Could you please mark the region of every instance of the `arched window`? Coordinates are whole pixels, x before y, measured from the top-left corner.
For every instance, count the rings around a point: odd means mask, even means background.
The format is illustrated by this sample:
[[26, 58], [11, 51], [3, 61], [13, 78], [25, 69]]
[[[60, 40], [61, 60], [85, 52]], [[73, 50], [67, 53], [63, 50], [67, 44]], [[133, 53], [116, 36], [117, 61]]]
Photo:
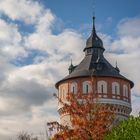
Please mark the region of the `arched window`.
[[120, 95], [120, 86], [118, 82], [113, 82], [112, 85], [112, 94]]
[[92, 91], [91, 88], [91, 83], [88, 81], [84, 81], [83, 84], [83, 92], [84, 94], [89, 93]]
[[78, 83], [74, 82], [72, 84], [71, 82], [70, 89], [70, 93], [77, 93], [77, 84]]
[[107, 93], [107, 82], [102, 80], [100, 81], [98, 81], [97, 84], [97, 89], [98, 93]]
[[128, 97], [128, 86], [127, 85], [123, 85], [123, 96]]

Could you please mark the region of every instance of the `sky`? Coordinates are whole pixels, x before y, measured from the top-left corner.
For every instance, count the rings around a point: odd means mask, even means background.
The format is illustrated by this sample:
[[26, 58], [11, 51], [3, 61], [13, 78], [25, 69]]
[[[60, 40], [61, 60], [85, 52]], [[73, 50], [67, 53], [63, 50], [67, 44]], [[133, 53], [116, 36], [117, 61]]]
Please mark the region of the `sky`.
[[140, 76], [139, 72], [140, 66], [140, 10], [140, 0], [105, 0], [107, 1], [100, 0], [96, 1], [90, 0], [29, 0], [0, 0], [0, 72], [1, 70], [0, 79], [0, 139], [5, 140], [9, 140], [9, 138], [14, 138], [15, 135], [22, 131], [32, 132], [35, 136], [45, 131], [46, 123], [47, 122], [60, 119], [57, 112], [57, 100], [53, 97], [53, 93], [57, 91], [54, 86], [56, 82], [64, 77], [68, 74], [68, 68], [71, 58], [73, 59], [73, 64], [77, 66], [84, 56], [83, 50], [86, 40], [90, 34], [92, 26], [92, 16], [96, 15], [96, 28], [98, 35], [102, 39], [106, 50], [104, 55], [114, 67], [117, 60], [122, 75], [133, 81], [136, 84], [132, 90], [132, 114], [136, 116], [139, 112], [140, 100]]

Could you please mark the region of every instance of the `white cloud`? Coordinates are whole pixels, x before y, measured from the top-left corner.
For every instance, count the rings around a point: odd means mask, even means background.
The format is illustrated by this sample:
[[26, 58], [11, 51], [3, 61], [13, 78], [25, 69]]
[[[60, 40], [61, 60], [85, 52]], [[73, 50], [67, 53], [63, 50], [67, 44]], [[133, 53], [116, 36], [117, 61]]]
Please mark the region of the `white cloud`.
[[25, 56], [27, 55], [25, 51], [25, 50], [21, 44], [22, 38], [21, 34], [19, 33], [17, 25], [9, 23], [8, 23], [4, 20], [0, 19], [0, 52], [1, 50], [0, 54], [3, 56], [5, 56], [5, 57], [10, 59], [13, 58], [20, 56]]
[[[43, 62], [39, 64], [38, 63], [29, 65], [28, 66], [18, 67], [10, 63], [10, 61], [23, 58], [31, 54], [31, 48], [25, 48], [26, 44], [24, 44], [24, 39], [27, 36], [21, 34], [19, 29], [18, 24], [16, 26], [15, 22], [7, 22], [2, 18], [0, 21], [0, 59], [1, 63], [0, 64], [1, 71], [0, 80], [0, 124], [1, 124], [0, 129], [0, 137], [4, 140], [9, 139], [12, 135], [16, 135], [20, 127], [20, 131], [28, 129], [27, 131], [32, 129], [37, 132], [39, 128], [43, 127], [44, 123], [46, 123], [47, 118], [52, 118], [56, 119], [55, 114], [57, 117], [56, 113], [46, 113], [48, 112], [52, 112], [57, 109], [53, 107], [57, 105], [51, 102], [53, 97], [52, 93], [55, 92], [54, 84], [55, 84], [57, 78], [61, 74], [56, 74], [54, 65], [50, 62], [46, 63], [46, 59], [44, 56]], [[34, 24], [34, 29], [35, 27], [37, 33], [41, 33], [45, 32], [44, 39], [46, 34], [51, 34], [51, 27], [55, 18], [55, 17], [50, 10], [44, 10], [42, 6], [37, 3], [37, 2], [29, 0], [27, 1], [23, 0], [17, 1], [10, 1], [0, 1], [0, 13], [4, 14], [13, 20], [17, 20], [25, 22], [27, 24]], [[19, 123], [18, 118], [21, 118]], [[48, 52], [45, 49], [46, 54]], [[53, 75], [57, 75], [54, 78]], [[41, 49], [42, 53], [44, 50]], [[36, 57], [33, 59], [37, 59]], [[59, 65], [63, 65], [62, 63]]]
[[125, 37], [129, 36], [138, 37], [140, 34], [140, 28], [138, 28], [140, 24], [140, 18], [138, 17], [134, 17], [136, 18], [128, 18], [121, 20], [119, 24], [118, 25], [118, 32], [119, 36], [127, 36]]
[[41, 33], [42, 34], [46, 33], [44, 34], [48, 33], [47, 34], [51, 32], [51, 28], [50, 28], [53, 24], [55, 20], [55, 15], [53, 15], [53, 13], [49, 10], [44, 10], [44, 11], [41, 16], [38, 20], [37, 25], [36, 23], [36, 28], [37, 32]]
[[42, 11], [42, 7], [37, 1], [29, 0], [1, 0], [0, 3], [0, 13], [5, 15], [9, 17], [10, 19], [15, 20], [19, 20], [23, 21], [28, 24], [32, 23], [36, 23], [36, 22], [40, 15]]
[[3, 42], [5, 46], [5, 43], [9, 44], [16, 43], [20, 42], [21, 41], [21, 37], [20, 33], [19, 33], [16, 25], [14, 24], [10, 24], [6, 22], [5, 21], [5, 20], [0, 19], [0, 40], [3, 46]]
[[[36, 49], [41, 51], [45, 51], [48, 55], [48, 60], [55, 61], [59, 62], [58, 61], [66, 59], [67, 61], [69, 60], [70, 62], [70, 57], [71, 57], [76, 61], [80, 59], [82, 55], [82, 48], [81, 48], [84, 44], [84, 42], [79, 34], [74, 31], [69, 30], [65, 30], [65, 31], [58, 35], [48, 34], [49, 33], [43, 34], [39, 32], [37, 32], [28, 36], [28, 38], [26, 38], [26, 44], [27, 48], [32, 49]], [[78, 56], [77, 55], [78, 52], [81, 52]], [[73, 51], [74, 50], [76, 51]]]
[[[4, 137], [15, 134], [20, 130], [31, 130], [36, 132], [48, 121], [56, 120], [58, 116], [56, 115], [57, 104], [56, 100], [52, 100], [52, 93], [56, 91], [54, 87], [55, 83], [69, 73], [67, 70], [72, 56], [75, 65], [79, 63], [84, 56], [83, 49], [85, 46], [85, 40], [76, 30], [66, 29], [57, 35], [52, 33], [52, 28], [56, 23], [56, 17], [50, 10], [46, 9], [36, 1], [30, 0], [0, 0], [0, 13], [6, 15], [13, 21], [17, 20], [25, 22], [27, 24], [33, 24], [34, 30], [32, 33], [24, 35], [20, 33], [19, 27], [13, 22], [9, 23], [2, 19], [0, 21], [0, 67], [1, 71], [0, 80], [0, 136], [4, 140], [10, 139]], [[132, 95], [134, 94], [132, 99], [133, 105], [133, 113], [135, 114], [139, 111], [135, 111], [136, 107], [138, 109], [140, 96], [136, 98], [135, 95], [139, 96], [140, 86], [139, 82], [140, 80], [139, 72], [140, 66], [140, 31], [135, 29], [139, 29], [139, 18], [135, 18], [133, 19], [126, 19], [120, 22], [118, 26], [118, 38], [114, 40], [108, 35], [102, 34], [103, 42], [108, 53], [105, 54], [109, 61], [114, 65], [117, 59], [117, 61], [122, 74], [134, 81], [135, 85]], [[9, 60], [17, 60], [17, 58], [23, 59], [28, 56], [30, 57], [30, 53], [35, 50], [45, 54], [45, 55], [34, 56], [32, 64], [19, 67], [11, 64]]]
[[[46, 121], [58, 120], [57, 108], [57, 104], [56, 100], [52, 100], [53, 98], [52, 94], [57, 91], [54, 86], [56, 81], [60, 80], [64, 75], [68, 74], [67, 68], [70, 62], [70, 58], [73, 57], [74, 61], [78, 61], [81, 56], [76, 54], [82, 52], [81, 47], [83, 43], [82, 37], [75, 31], [71, 30], [65, 30], [61, 33], [57, 35], [52, 34], [51, 28], [55, 22], [56, 17], [52, 14], [50, 10], [45, 10], [40, 7], [42, 12], [37, 20], [36, 18], [37, 16], [35, 12], [32, 18], [30, 14], [26, 12], [28, 10], [23, 10], [16, 9], [18, 12], [18, 14], [14, 13], [14, 11], [10, 13], [10, 10], [13, 10], [14, 6], [17, 6], [17, 1], [5, 1], [1, 1], [1, 4], [11, 7], [8, 9], [4, 9], [0, 5], [0, 11], [6, 15], [13, 20], [18, 20], [30, 24], [34, 23], [35, 31], [26, 36], [21, 34], [18, 28], [20, 27], [14, 23], [9, 23], [2, 19], [0, 24], [1, 30], [0, 41], [4, 44], [0, 46], [2, 50], [0, 54], [3, 60], [5, 60], [2, 65], [4, 66], [1, 73], [0, 82], [1, 82], [0, 87], [1, 87], [0, 94], [0, 113], [1, 111], [0, 120], [1, 125], [0, 128], [0, 137], [6, 140], [13, 135], [15, 135], [20, 131], [25, 130], [29, 131], [38, 132], [41, 127], [46, 123]], [[42, 52], [48, 54], [45, 56], [38, 56], [34, 57], [34, 63], [27, 66], [18, 67], [10, 64], [9, 60], [18, 59], [18, 57], [21, 59], [29, 55], [34, 49]], [[26, 4], [25, 1], [19, 1], [19, 5]], [[20, 122], [15, 118], [20, 117]], [[34, 3], [32, 5], [34, 8]], [[4, 28], [7, 30], [3, 30]], [[31, 18], [31, 20], [28, 19]]]
[[[35, 65], [25, 66], [20, 68], [16, 68], [8, 73], [6, 78], [4, 82], [1, 85], [1, 95], [2, 99], [7, 107], [5, 108], [3, 108], [4, 106], [1, 105], [3, 112], [4, 113], [8, 115], [12, 115], [14, 111], [14, 114], [23, 112], [24, 113], [30, 110], [32, 106], [36, 106], [41, 105], [45, 102], [53, 98], [53, 92], [55, 92], [54, 87], [55, 80], [54, 80], [53, 76], [54, 75], [49, 72], [49, 68], [47, 68], [46, 64], [37, 64]], [[8, 108], [11, 110], [9, 112], [6, 108]]]
[[[0, 121], [1, 126], [0, 129], [0, 138], [4, 137], [3, 140], [6, 140], [10, 138], [13, 138], [18, 135], [16, 134], [23, 131], [27, 131], [32, 134], [36, 136], [36, 135], [40, 135], [40, 133], [43, 133], [45, 138], [46, 138], [45, 133], [46, 135], [47, 126], [46, 128], [46, 123], [52, 121], [56, 120], [59, 121], [58, 118], [58, 113], [56, 112], [57, 108], [56, 100], [54, 99], [55, 100], [51, 100], [41, 106], [34, 107], [33, 106], [31, 110], [31, 114], [28, 113], [16, 115], [16, 119], [15, 116], [9, 117], [3, 117]], [[18, 123], [19, 121], [19, 117], [20, 119], [20, 123]]]

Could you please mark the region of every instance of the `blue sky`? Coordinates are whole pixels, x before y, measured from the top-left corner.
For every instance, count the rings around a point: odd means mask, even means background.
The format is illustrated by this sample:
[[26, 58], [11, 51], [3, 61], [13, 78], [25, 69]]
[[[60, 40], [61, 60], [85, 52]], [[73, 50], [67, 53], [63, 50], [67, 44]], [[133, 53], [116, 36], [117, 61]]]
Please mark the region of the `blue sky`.
[[[1, 68], [0, 82], [0, 139], [5, 140], [9, 140], [9, 137], [14, 137], [18, 132], [23, 130], [33, 132], [36, 136], [41, 129], [44, 133], [44, 125], [47, 121], [60, 120], [57, 111], [57, 101], [53, 98], [52, 93], [57, 92], [54, 85], [59, 80], [68, 74], [68, 68], [72, 57], [74, 65], [78, 65], [84, 56], [83, 49], [85, 46], [85, 42], [91, 31], [92, 26], [93, 4], [93, 0], [0, 0], [0, 70]], [[140, 7], [139, 9], [140, 1], [138, 0], [105, 0], [107, 1], [100, 0], [96, 1], [95, 13], [96, 19], [96, 28], [99, 36], [103, 41], [105, 49], [105, 56], [114, 67], [117, 60], [118, 66], [121, 70], [121, 74], [134, 81], [135, 85], [132, 91], [132, 107], [133, 109], [132, 114], [137, 115], [140, 110], [139, 108], [140, 104], [140, 77], [139, 73], [140, 65]]]
[[140, 1], [138, 0], [116, 0], [118, 1], [106, 0], [107, 1], [101, 0], [96, 1], [92, 0], [70, 0], [72, 1], [64, 0], [58, 0], [60, 1], [52, 0], [42, 0], [39, 2], [41, 2], [46, 6], [44, 7], [49, 7], [56, 15], [58, 17], [62, 19], [65, 24], [65, 27], [72, 28], [80, 28], [81, 25], [91, 23], [91, 18], [93, 14], [93, 11], [95, 11], [96, 21], [97, 24], [102, 24], [103, 27], [101, 29], [102, 32], [113, 33], [115, 28], [119, 21], [125, 17], [126, 18], [130, 18], [136, 16], [140, 16], [140, 8], [139, 10]]

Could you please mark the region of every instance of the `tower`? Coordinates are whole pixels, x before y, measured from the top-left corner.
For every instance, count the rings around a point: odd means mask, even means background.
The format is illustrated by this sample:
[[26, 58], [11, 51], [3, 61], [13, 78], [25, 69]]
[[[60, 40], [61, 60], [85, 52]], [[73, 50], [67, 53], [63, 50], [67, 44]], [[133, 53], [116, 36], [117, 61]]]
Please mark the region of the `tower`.
[[[86, 46], [84, 49], [85, 56], [81, 62], [77, 66], [73, 66], [71, 62], [71, 64], [69, 68], [69, 75], [64, 78], [56, 83], [56, 87], [58, 90], [58, 96], [62, 101], [67, 102], [67, 101], [66, 97], [68, 93], [76, 94], [78, 93], [86, 95], [84, 96], [91, 94], [97, 94], [99, 99], [99, 102], [102, 104], [109, 105], [113, 106], [117, 118], [120, 120], [128, 118], [128, 117], [131, 112], [131, 89], [134, 85], [133, 82], [128, 79], [120, 74], [120, 71], [118, 67], [114, 67], [105, 59], [104, 54], [105, 49], [102, 41], [97, 35], [95, 27], [95, 17], [93, 17], [93, 25], [92, 32], [89, 38], [87, 39]], [[68, 113], [64, 111], [63, 105], [60, 103], [58, 103], [58, 111], [60, 115], [61, 124], [71, 126], [70, 117]]]

